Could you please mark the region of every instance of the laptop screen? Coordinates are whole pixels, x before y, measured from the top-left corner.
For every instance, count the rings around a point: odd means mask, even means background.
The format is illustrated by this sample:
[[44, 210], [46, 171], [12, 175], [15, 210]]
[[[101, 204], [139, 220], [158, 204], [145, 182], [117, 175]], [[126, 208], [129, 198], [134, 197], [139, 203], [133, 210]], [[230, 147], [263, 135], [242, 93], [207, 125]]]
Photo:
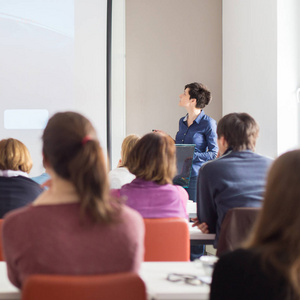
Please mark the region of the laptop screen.
[[189, 187], [190, 176], [192, 167], [193, 157], [195, 148], [195, 144], [176, 144], [176, 153], [177, 169], [177, 173], [173, 180], [173, 184], [179, 185], [185, 188]]

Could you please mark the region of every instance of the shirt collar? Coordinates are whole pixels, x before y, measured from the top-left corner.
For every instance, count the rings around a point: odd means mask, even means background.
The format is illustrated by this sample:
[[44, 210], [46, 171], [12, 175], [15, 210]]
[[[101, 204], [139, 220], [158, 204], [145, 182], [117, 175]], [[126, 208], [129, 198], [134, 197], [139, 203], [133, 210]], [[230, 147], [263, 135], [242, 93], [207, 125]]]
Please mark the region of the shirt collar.
[[[195, 122], [199, 124], [202, 118], [204, 117], [205, 113], [202, 109], [201, 112], [194, 121]], [[187, 113], [183, 120], [185, 123], [187, 121], [188, 115]]]
[[29, 177], [28, 174], [22, 171], [12, 170], [0, 170], [0, 176], [5, 177], [16, 177], [18, 176]]

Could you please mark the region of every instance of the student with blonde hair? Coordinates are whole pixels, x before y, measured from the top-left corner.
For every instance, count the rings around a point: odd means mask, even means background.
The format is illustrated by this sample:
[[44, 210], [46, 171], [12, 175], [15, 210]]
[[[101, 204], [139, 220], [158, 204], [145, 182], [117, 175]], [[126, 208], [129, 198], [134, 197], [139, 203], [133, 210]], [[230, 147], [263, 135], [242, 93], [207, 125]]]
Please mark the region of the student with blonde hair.
[[12, 210], [26, 205], [32, 202], [43, 190], [40, 186], [29, 178], [28, 175], [32, 167], [32, 160], [29, 152], [26, 146], [20, 141], [16, 139], [11, 138], [7, 139], [0, 140], [0, 219], [8, 212]]
[[3, 227], [3, 248], [8, 270], [8, 276], [12, 283], [18, 287], [22, 287], [27, 277], [33, 274], [50, 274], [89, 275], [122, 272], [137, 272], [143, 259], [144, 245], [144, 223], [139, 214], [121, 203], [119, 199], [110, 197], [109, 191], [106, 162], [102, 149], [97, 138], [95, 130], [89, 120], [77, 113], [72, 112], [56, 113], [49, 121], [43, 133], [43, 146], [44, 164], [51, 177], [51, 186], [30, 206], [14, 211], [5, 217]]
[[211, 300], [228, 300], [253, 299], [258, 300], [266, 299], [289, 300], [300, 299], [300, 204], [300, 149], [283, 154], [277, 159], [276, 159], [269, 172], [264, 200], [263, 207], [251, 235], [245, 244], [243, 249], [236, 250], [221, 257], [215, 268], [211, 289]]
[[130, 135], [129, 135], [123, 140], [121, 148], [121, 158], [119, 161], [117, 168], [114, 169], [109, 172], [109, 176], [110, 186], [111, 189], [117, 189], [121, 188], [124, 184], [130, 183], [135, 177], [136, 176], [131, 173], [130, 173], [127, 167], [127, 162], [128, 156], [130, 152], [136, 143], [140, 138], [138, 135], [132, 134]]
[[180, 186], [173, 185], [172, 180], [176, 172], [176, 150], [174, 142], [171, 137], [163, 133], [149, 133], [142, 137], [135, 145], [129, 154], [127, 161], [127, 165], [130, 172], [137, 177], [132, 182], [123, 186], [118, 190], [112, 190], [112, 194], [124, 196], [127, 199], [126, 204], [130, 207], [136, 210], [145, 218], [157, 218], [178, 217], [187, 218], [186, 205], [188, 198], [187, 192]]

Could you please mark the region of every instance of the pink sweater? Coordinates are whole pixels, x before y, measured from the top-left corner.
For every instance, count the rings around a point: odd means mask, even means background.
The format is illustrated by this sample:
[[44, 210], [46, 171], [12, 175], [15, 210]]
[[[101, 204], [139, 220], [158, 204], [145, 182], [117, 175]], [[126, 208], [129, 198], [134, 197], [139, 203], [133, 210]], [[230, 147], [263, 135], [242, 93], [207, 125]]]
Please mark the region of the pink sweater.
[[143, 218], [172, 218], [172, 217], [189, 218], [186, 209], [188, 197], [187, 192], [180, 186], [169, 184], [160, 185], [154, 182], [136, 178], [130, 183], [123, 186], [118, 190], [111, 190], [111, 194], [114, 196], [125, 196], [127, 205], [136, 210], [141, 214]]
[[13, 211], [6, 215], [3, 226], [3, 242], [4, 256], [7, 263], [8, 277], [13, 284], [20, 288], [28, 275], [35, 274], [64, 274], [87, 275], [131, 271], [138, 272], [144, 253], [144, 223], [139, 214], [127, 207], [123, 206], [118, 222], [109, 225], [95, 224], [88, 221], [84, 223], [79, 221], [79, 203], [71, 204], [30, 206]]

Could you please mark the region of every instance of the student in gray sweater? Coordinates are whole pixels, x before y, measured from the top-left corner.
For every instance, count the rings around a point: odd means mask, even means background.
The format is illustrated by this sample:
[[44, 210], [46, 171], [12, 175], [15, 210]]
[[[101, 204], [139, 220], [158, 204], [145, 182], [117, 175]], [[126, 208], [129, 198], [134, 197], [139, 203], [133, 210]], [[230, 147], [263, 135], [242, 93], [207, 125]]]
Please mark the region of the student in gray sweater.
[[271, 159], [254, 153], [259, 130], [259, 126], [251, 116], [245, 113], [232, 113], [223, 117], [219, 122], [217, 128], [219, 152], [219, 158], [203, 165], [199, 172], [197, 187], [197, 218], [194, 225], [198, 227], [203, 233], [216, 233], [216, 237], [214, 247], [217, 247], [221, 224], [226, 213], [229, 209], [237, 207], [259, 207], [262, 205], [263, 193], [265, 189], [265, 183], [267, 172], [272, 161]]

